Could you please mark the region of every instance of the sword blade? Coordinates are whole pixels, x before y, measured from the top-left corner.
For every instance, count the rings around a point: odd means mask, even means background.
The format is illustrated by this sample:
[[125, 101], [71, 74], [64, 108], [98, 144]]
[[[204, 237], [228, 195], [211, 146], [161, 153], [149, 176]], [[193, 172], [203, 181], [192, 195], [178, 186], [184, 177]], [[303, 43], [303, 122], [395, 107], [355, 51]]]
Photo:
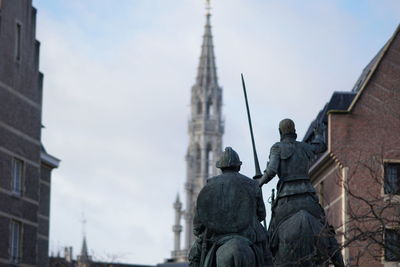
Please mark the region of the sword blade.
[[253, 130], [252, 125], [250, 112], [249, 107], [247, 94], [246, 89], [246, 87], [243, 74], [241, 74], [242, 85], [245, 99], [247, 114], [250, 131], [252, 144], [253, 149], [253, 153], [255, 166], [255, 174], [254, 178], [259, 178], [262, 176], [260, 168], [257, 154], [256, 149], [255, 143]]

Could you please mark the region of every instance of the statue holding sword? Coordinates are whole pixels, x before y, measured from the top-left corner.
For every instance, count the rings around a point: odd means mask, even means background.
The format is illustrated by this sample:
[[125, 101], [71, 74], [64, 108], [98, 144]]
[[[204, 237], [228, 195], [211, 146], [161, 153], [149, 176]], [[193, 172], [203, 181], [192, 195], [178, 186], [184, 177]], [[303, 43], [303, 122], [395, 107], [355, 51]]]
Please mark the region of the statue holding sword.
[[333, 228], [327, 222], [324, 211], [319, 203], [308, 175], [310, 163], [315, 154], [322, 152], [327, 148], [319, 126], [314, 132], [314, 140], [310, 143], [298, 142], [294, 122], [289, 119], [282, 120], [279, 125], [279, 131], [281, 138], [280, 142], [275, 143], [271, 148], [269, 160], [263, 175], [261, 175], [255, 145], [244, 79], [242, 74], [242, 82], [250, 130], [253, 148], [256, 174], [254, 178], [258, 180], [260, 187], [272, 180], [276, 174], [279, 178], [276, 200], [273, 192], [272, 201], [272, 215], [268, 230], [269, 238], [269, 247], [272, 253], [274, 266], [320, 266], [331, 262], [336, 267], [344, 266], [339, 246], [335, 238]]

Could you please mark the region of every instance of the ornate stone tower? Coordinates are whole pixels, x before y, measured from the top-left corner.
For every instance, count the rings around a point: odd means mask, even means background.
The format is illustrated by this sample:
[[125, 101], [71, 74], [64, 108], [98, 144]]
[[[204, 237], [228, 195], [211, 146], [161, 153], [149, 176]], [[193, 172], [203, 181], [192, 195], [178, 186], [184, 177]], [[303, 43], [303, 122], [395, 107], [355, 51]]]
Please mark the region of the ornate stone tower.
[[[189, 144], [186, 156], [187, 170], [185, 187], [186, 195], [186, 206], [184, 211], [181, 210], [181, 204], [178, 197], [174, 204], [175, 214], [175, 224], [173, 228], [175, 242], [171, 262], [187, 261], [187, 254], [194, 240], [193, 231], [193, 218], [197, 196], [209, 177], [217, 175], [219, 171], [216, 167], [216, 162], [222, 153], [222, 138], [224, 130], [224, 123], [222, 117], [222, 89], [218, 84], [210, 19], [211, 17], [209, 0], [207, 0], [206, 15], [206, 22], [201, 49], [200, 61], [198, 67], [196, 81], [191, 90], [191, 115], [188, 126]], [[185, 220], [184, 231], [184, 236], [185, 240], [183, 249], [180, 248], [180, 235], [182, 227], [180, 224], [180, 218], [183, 214]]]
[[186, 251], [181, 249], [181, 233], [182, 231], [181, 218], [183, 214], [182, 208], [182, 204], [179, 198], [179, 194], [178, 193], [176, 200], [173, 205], [173, 206], [175, 210], [175, 223], [172, 228], [173, 229], [174, 237], [174, 249], [171, 253], [171, 257], [174, 262], [183, 262], [187, 260], [187, 258]]
[[209, 5], [207, 7], [205, 31], [202, 44], [200, 60], [197, 73], [196, 81], [191, 90], [191, 117], [188, 128], [189, 136], [189, 145], [186, 157], [187, 167], [187, 177], [185, 185], [186, 193], [185, 226], [185, 250], [189, 249], [194, 241], [194, 237], [192, 233], [192, 226], [195, 204], [199, 192], [206, 183], [206, 179], [217, 174], [218, 170], [216, 169], [215, 164], [222, 152], [222, 137], [224, 129], [224, 123], [222, 117], [222, 89], [218, 84], [210, 19], [211, 15]]

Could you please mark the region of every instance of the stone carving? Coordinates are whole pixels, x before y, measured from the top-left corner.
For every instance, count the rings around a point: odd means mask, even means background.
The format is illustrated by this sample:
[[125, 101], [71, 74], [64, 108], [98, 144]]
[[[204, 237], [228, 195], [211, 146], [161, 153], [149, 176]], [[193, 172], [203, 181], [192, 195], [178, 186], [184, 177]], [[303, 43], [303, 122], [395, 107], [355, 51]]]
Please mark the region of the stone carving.
[[271, 180], [274, 176], [278, 174], [277, 196], [272, 205], [272, 216], [269, 226], [270, 246], [273, 257], [274, 266], [319, 266], [330, 261], [336, 266], [344, 266], [339, 247], [334, 235], [333, 227], [328, 225], [324, 211], [317, 199], [314, 188], [310, 182], [308, 172], [310, 161], [315, 154], [322, 152], [326, 149], [325, 142], [318, 128], [315, 132], [315, 138], [311, 144], [296, 141], [296, 134], [294, 122], [289, 119], [285, 119], [280, 122], [279, 127], [281, 141], [274, 144], [271, 148], [269, 161], [262, 177], [259, 181], [261, 186]]

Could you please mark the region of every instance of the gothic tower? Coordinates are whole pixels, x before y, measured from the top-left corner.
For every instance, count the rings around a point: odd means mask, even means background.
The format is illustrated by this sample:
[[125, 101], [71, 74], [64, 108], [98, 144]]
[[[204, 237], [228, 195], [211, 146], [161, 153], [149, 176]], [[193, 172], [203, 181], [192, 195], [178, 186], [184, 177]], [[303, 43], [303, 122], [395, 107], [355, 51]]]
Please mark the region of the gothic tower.
[[189, 249], [194, 241], [194, 237], [192, 233], [192, 225], [196, 200], [199, 192], [206, 183], [206, 179], [217, 174], [216, 163], [222, 152], [222, 137], [224, 129], [224, 123], [222, 117], [222, 89], [218, 84], [217, 73], [215, 61], [213, 41], [210, 19], [211, 15], [207, 7], [205, 31], [203, 37], [199, 66], [198, 67], [196, 81], [191, 90], [191, 116], [188, 129], [189, 135], [189, 145], [186, 156], [187, 168], [187, 176], [185, 185], [186, 193], [185, 226], [185, 250]]
[[[204, 31], [203, 40], [195, 84], [191, 87], [191, 114], [188, 127], [189, 140], [189, 144], [186, 156], [187, 169], [185, 186], [186, 196], [186, 207], [184, 211], [181, 210], [181, 204], [178, 197], [174, 204], [175, 214], [175, 224], [173, 228], [175, 242], [171, 261], [187, 261], [187, 254], [194, 240], [193, 231], [193, 220], [194, 212], [197, 196], [209, 177], [217, 175], [219, 171], [216, 167], [216, 162], [222, 153], [222, 138], [224, 130], [224, 123], [222, 117], [222, 89], [218, 84], [217, 73], [215, 61], [213, 41], [210, 18], [211, 18], [209, 0], [207, 0], [206, 22]], [[180, 235], [182, 227], [180, 224], [180, 218], [183, 214], [185, 221], [184, 230], [185, 234], [184, 239], [184, 248], [180, 249]]]

